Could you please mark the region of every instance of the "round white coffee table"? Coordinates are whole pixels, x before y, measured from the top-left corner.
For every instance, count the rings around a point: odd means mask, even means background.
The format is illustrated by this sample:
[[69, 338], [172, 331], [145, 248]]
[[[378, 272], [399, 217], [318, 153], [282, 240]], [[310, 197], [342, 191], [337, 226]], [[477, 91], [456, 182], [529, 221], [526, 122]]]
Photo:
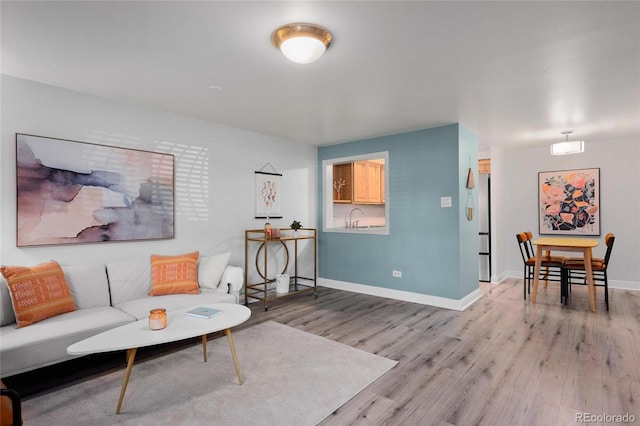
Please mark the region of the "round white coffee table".
[[186, 312], [197, 306], [167, 312], [167, 327], [161, 330], [150, 330], [148, 318], [142, 319], [104, 332], [88, 338], [69, 346], [66, 351], [72, 355], [82, 355], [123, 350], [127, 350], [127, 367], [122, 386], [116, 412], [120, 413], [124, 397], [136, 354], [138, 348], [183, 340], [195, 337], [202, 336], [204, 362], [207, 361], [206, 345], [207, 341], [207, 334], [223, 330], [228, 339], [238, 378], [241, 385], [243, 381], [231, 332], [231, 328], [247, 321], [251, 315], [250, 309], [242, 305], [227, 303], [197, 305], [221, 310], [223, 312], [208, 319], [187, 316]]

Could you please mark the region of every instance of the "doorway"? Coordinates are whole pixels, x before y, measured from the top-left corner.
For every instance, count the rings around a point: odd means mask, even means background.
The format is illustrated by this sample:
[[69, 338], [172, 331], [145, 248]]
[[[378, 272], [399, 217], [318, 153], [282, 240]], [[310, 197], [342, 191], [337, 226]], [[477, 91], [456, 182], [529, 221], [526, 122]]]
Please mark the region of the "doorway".
[[491, 282], [491, 217], [490, 198], [491, 190], [490, 167], [490, 159], [479, 160], [478, 175], [478, 209], [479, 231], [479, 282]]

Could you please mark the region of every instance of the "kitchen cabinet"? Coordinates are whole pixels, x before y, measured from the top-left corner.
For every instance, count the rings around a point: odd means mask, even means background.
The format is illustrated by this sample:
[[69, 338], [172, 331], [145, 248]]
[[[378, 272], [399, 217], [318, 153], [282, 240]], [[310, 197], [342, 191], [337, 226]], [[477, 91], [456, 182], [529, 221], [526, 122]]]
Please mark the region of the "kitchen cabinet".
[[368, 194], [368, 181], [367, 162], [354, 162], [353, 165], [353, 203], [361, 203], [368, 202], [369, 197]]
[[333, 178], [334, 182], [333, 191], [333, 197], [334, 203], [352, 203], [353, 187], [352, 183], [353, 179], [352, 173], [353, 167], [353, 163], [345, 163], [343, 164], [337, 164], [333, 166]]
[[380, 192], [381, 202], [383, 205], [386, 201], [385, 194], [385, 169], [384, 164], [380, 164]]
[[378, 163], [372, 162], [367, 162], [367, 190], [368, 198], [367, 202], [372, 203], [381, 203], [383, 199], [382, 196], [382, 189], [385, 183], [381, 180], [381, 176], [382, 165]]
[[353, 163], [353, 203], [369, 203], [378, 204], [382, 203], [382, 187], [384, 183], [381, 179], [381, 170], [384, 166], [380, 163], [367, 161]]
[[[384, 204], [385, 200], [385, 195], [384, 164], [373, 161], [359, 161], [357, 162], [333, 165], [334, 181], [334, 203], [373, 204]], [[340, 193], [336, 190], [340, 186]], [[344, 181], [344, 185], [338, 185]]]

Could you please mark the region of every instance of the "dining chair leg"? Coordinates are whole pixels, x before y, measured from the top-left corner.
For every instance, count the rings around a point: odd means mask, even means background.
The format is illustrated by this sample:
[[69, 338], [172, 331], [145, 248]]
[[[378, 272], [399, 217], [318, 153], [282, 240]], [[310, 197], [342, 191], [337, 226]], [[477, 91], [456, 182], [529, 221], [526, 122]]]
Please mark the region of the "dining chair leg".
[[571, 271], [567, 269], [565, 271], [566, 284], [565, 295], [566, 296], [565, 300], [565, 304], [569, 305], [568, 304], [568, 300], [570, 296], [571, 292]]
[[561, 296], [560, 294], [561, 304], [564, 304], [565, 300], [564, 294], [565, 296], [564, 287], [564, 272], [565, 271], [561, 270], [561, 276], [560, 280], [561, 280], [560, 284]]
[[605, 268], [604, 275], [604, 284], [605, 300], [606, 310], [609, 311], [609, 306], [608, 287], [608, 279], [606, 270]]

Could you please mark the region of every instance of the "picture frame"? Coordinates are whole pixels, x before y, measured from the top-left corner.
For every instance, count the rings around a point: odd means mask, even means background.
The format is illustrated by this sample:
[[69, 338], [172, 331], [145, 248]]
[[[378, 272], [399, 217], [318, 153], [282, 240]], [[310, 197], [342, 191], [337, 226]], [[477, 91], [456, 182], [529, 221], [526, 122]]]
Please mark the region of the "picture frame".
[[167, 239], [174, 238], [174, 199], [175, 193], [174, 156], [169, 154], [17, 133], [16, 142], [17, 247], [47, 245]]
[[600, 179], [600, 169], [596, 168], [538, 172], [539, 230], [539, 235], [572, 235], [599, 236], [601, 232]]
[[282, 174], [278, 173], [273, 173], [261, 171], [255, 171], [255, 200], [256, 208], [255, 219], [278, 218], [282, 218], [281, 205], [281, 184]]

